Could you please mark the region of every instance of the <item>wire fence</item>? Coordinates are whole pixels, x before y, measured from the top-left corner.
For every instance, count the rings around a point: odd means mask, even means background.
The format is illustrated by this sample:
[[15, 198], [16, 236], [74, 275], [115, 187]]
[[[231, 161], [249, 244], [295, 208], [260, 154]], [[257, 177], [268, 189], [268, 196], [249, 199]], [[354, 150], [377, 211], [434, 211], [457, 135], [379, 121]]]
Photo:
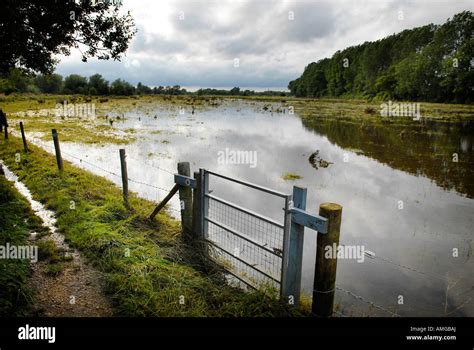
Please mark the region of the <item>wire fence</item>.
[[208, 239], [213, 245], [215, 249], [212, 250], [213, 258], [224, 263], [225, 267], [241, 277], [245, 283], [253, 286], [262, 285], [272, 286], [278, 289], [280, 281], [282, 260], [280, 255], [283, 251], [283, 229], [278, 226], [223, 202], [209, 198], [209, 210]]
[[[209, 223], [209, 238], [214, 244], [213, 254], [222, 262], [229, 272], [250, 287], [254, 288], [256, 282], [278, 286], [281, 269], [281, 256], [283, 245], [283, 230], [279, 227], [270, 224], [255, 217], [239, 211], [220, 202], [210, 200], [209, 217], [237, 231], [245, 233], [245, 235], [258, 242], [262, 249], [246, 240], [230, 233], [224, 228], [213, 223]], [[391, 265], [397, 268], [409, 271], [447, 283], [449, 288], [449, 283], [446, 277], [426, 272], [366, 251], [365, 256], [372, 260], [377, 260]], [[398, 313], [375, 303], [360, 295], [337, 285], [335, 289], [378, 310], [386, 313], [393, 317], [401, 317]], [[93, 163], [80, 156], [75, 155], [68, 152], [60, 151], [67, 156], [117, 178], [121, 179], [122, 175]], [[143, 164], [169, 175], [175, 175], [173, 171], [126, 155], [127, 157], [138, 163]], [[127, 178], [131, 182], [167, 193], [171, 190], [129, 177]], [[47, 148], [54, 154], [55, 148], [42, 142], [39, 146]], [[335, 314], [341, 317], [350, 317], [336, 309]], [[168, 206], [168, 210], [179, 213], [181, 211]], [[474, 292], [471, 288], [464, 293]], [[460, 308], [459, 307], [448, 313], [450, 314]], [[461, 307], [472, 299], [470, 297]], [[257, 255], [254, 249], [260, 249]]]
[[[86, 164], [103, 172], [113, 176], [121, 180], [122, 175], [107, 169], [103, 167], [93, 163], [85, 159], [85, 157], [81, 157], [77, 156], [65, 151], [61, 150], [61, 154], [66, 156], [77, 160], [81, 163]], [[169, 193], [172, 189], [167, 189], [162, 187], [147, 183], [143, 181], [138, 180], [128, 177], [128, 181], [134, 183], [161, 191], [165, 193]], [[153, 167], [169, 174], [175, 175], [170, 171], [166, 170], [160, 167]], [[47, 144], [41, 144], [50, 149], [54, 154], [55, 148]], [[167, 209], [177, 213], [181, 211], [171, 207], [168, 207]]]

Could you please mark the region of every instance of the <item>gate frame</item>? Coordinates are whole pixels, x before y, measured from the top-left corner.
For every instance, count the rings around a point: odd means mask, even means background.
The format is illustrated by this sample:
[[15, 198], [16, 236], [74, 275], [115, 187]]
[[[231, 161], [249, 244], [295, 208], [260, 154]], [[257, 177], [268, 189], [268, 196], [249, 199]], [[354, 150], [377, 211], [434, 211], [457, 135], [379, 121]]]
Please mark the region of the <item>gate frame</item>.
[[[289, 251], [291, 224], [291, 217], [292, 195], [288, 195], [265, 187], [248, 182], [236, 179], [217, 173], [201, 168], [199, 170], [201, 185], [200, 197], [201, 205], [201, 213], [200, 217], [202, 240], [203, 238], [207, 242], [208, 224], [209, 202], [209, 175], [224, 179], [228, 181], [252, 188], [284, 199], [285, 200], [284, 215], [284, 220], [283, 225], [278, 223], [271, 223], [283, 229], [283, 244], [282, 248], [283, 254], [281, 258], [281, 274], [279, 283], [280, 285], [280, 297], [284, 297], [287, 292], [284, 288], [287, 284], [286, 279], [288, 279]], [[246, 209], [249, 215], [265, 220], [261, 214], [254, 212], [250, 209]], [[255, 270], [260, 273], [262, 271]]]

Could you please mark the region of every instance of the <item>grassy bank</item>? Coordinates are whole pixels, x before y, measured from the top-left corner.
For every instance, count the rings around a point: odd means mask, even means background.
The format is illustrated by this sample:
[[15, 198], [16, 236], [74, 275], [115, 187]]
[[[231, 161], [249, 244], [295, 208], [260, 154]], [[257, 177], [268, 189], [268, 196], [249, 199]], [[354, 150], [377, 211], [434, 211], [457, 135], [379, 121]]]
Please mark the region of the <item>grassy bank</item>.
[[116, 305], [117, 314], [132, 316], [286, 316], [300, 314], [282, 303], [269, 293], [259, 292], [245, 293], [228, 285], [219, 269], [209, 269], [205, 275], [187, 247], [180, 242], [180, 225], [165, 213], [160, 213], [153, 223], [147, 219], [155, 204], [132, 194], [130, 198], [131, 209], [127, 210], [122, 203], [121, 190], [107, 180], [75, 167], [65, 161], [65, 170], [62, 174], [57, 170], [54, 157], [37, 147], [30, 145], [32, 152], [27, 155], [22, 154], [20, 163], [15, 162], [15, 154], [22, 151], [21, 140], [12, 136], [9, 140], [2, 140], [0, 146], [0, 157], [30, 190], [35, 198], [57, 214], [57, 226], [70, 245], [79, 249], [105, 276], [108, 290]]
[[[41, 233], [47, 230], [41, 225], [41, 221], [32, 211], [27, 200], [17, 192], [12, 183], [6, 180], [4, 176], [0, 174], [0, 246], [5, 247], [7, 243], [11, 246], [23, 246], [28, 245], [27, 238], [31, 232]], [[32, 292], [28, 285], [28, 278], [30, 273], [28, 260], [8, 259], [0, 259], [0, 317], [13, 316], [23, 316], [28, 313], [29, 305], [32, 299]]]

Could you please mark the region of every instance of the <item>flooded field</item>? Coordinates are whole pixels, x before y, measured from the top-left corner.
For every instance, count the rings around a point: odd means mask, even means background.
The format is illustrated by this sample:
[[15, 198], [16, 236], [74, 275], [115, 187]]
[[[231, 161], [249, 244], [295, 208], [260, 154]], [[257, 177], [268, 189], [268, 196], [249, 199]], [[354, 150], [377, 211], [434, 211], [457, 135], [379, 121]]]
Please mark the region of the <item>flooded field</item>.
[[[126, 148], [130, 190], [148, 199], [160, 201], [173, 185], [173, 175], [178, 161], [189, 161], [193, 171], [204, 168], [290, 194], [294, 185], [308, 188], [308, 211], [317, 213], [321, 202], [334, 202], [343, 205], [341, 244], [363, 246], [367, 252], [361, 260], [350, 259], [338, 261], [336, 304], [338, 311], [346, 315], [415, 316], [474, 316], [474, 241], [474, 118], [465, 117], [455, 121], [440, 119], [414, 121], [408, 118], [392, 119], [345, 117], [344, 110], [336, 118], [320, 112], [316, 104], [305, 109], [301, 102], [293, 109], [291, 102], [226, 99], [212, 99], [200, 105], [189, 100], [177, 101], [134, 101], [116, 105], [109, 103], [98, 107], [98, 118], [91, 123], [71, 124], [79, 142], [74, 142], [74, 132], [67, 136], [67, 119], [36, 115], [14, 117], [12, 124], [23, 118], [29, 139], [53, 153], [49, 129], [53, 126], [58, 130], [65, 159], [121, 184], [120, 173], [119, 148]], [[216, 182], [214, 194], [277, 220], [282, 219], [282, 203], [255, 191], [244, 191], [238, 186], [225, 186]], [[303, 287], [304, 293], [311, 296], [315, 255], [315, 232], [305, 229]], [[223, 156], [234, 151], [245, 151], [250, 156], [246, 162], [237, 162]], [[179, 203], [175, 197], [170, 208], [170, 214], [178, 215]], [[43, 127], [28, 128], [30, 118]], [[89, 138], [84, 137], [91, 129], [102, 130]]]

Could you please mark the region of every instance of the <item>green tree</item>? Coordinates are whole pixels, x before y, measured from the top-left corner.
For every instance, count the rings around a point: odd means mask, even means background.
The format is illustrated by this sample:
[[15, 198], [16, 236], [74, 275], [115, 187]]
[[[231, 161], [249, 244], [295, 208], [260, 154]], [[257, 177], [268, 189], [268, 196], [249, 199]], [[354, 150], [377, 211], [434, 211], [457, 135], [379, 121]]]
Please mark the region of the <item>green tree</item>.
[[68, 76], [67, 76], [64, 81], [64, 92], [68, 94], [86, 94], [87, 92], [88, 83], [87, 82], [87, 78], [76, 74], [72, 74]]
[[0, 51], [2, 55], [0, 62], [0, 75], [6, 75], [12, 67], [16, 67], [31, 72], [52, 73], [57, 60], [53, 57], [57, 54], [69, 55], [71, 47], [78, 48], [81, 44], [83, 62], [92, 56], [101, 59], [120, 59], [122, 53], [126, 51], [130, 41], [136, 32], [130, 12], [124, 15], [119, 14], [120, 2], [114, 1], [41, 0], [3, 0], [0, 15]]
[[137, 94], [144, 95], [153, 93], [153, 90], [149, 87], [145, 85], [143, 85], [140, 81], [137, 85], [136, 92], [137, 90]]
[[113, 82], [112, 83], [110, 87], [110, 93], [114, 95], [123, 95], [121, 96], [129, 95], [133, 95], [135, 92], [135, 87], [129, 83], [121, 79], [118, 79]]
[[43, 75], [45, 74], [41, 74], [37, 76], [36, 75], [35, 82], [36, 85], [42, 93], [59, 93], [62, 91], [63, 79], [61, 75], [57, 74], [51, 74]]
[[441, 26], [432, 24], [404, 31], [374, 42], [368, 42], [338, 51], [330, 58], [309, 64], [300, 77], [290, 82], [288, 87], [293, 95], [304, 97], [339, 96], [345, 95], [373, 97], [377, 95], [386, 98], [443, 102], [472, 102], [474, 98], [472, 83], [474, 79], [474, 17], [472, 12], [465, 11], [456, 15]]
[[109, 92], [109, 82], [102, 77], [103, 76], [99, 74], [95, 74], [91, 76], [90, 76], [88, 81], [89, 93], [92, 95], [107, 95]]

